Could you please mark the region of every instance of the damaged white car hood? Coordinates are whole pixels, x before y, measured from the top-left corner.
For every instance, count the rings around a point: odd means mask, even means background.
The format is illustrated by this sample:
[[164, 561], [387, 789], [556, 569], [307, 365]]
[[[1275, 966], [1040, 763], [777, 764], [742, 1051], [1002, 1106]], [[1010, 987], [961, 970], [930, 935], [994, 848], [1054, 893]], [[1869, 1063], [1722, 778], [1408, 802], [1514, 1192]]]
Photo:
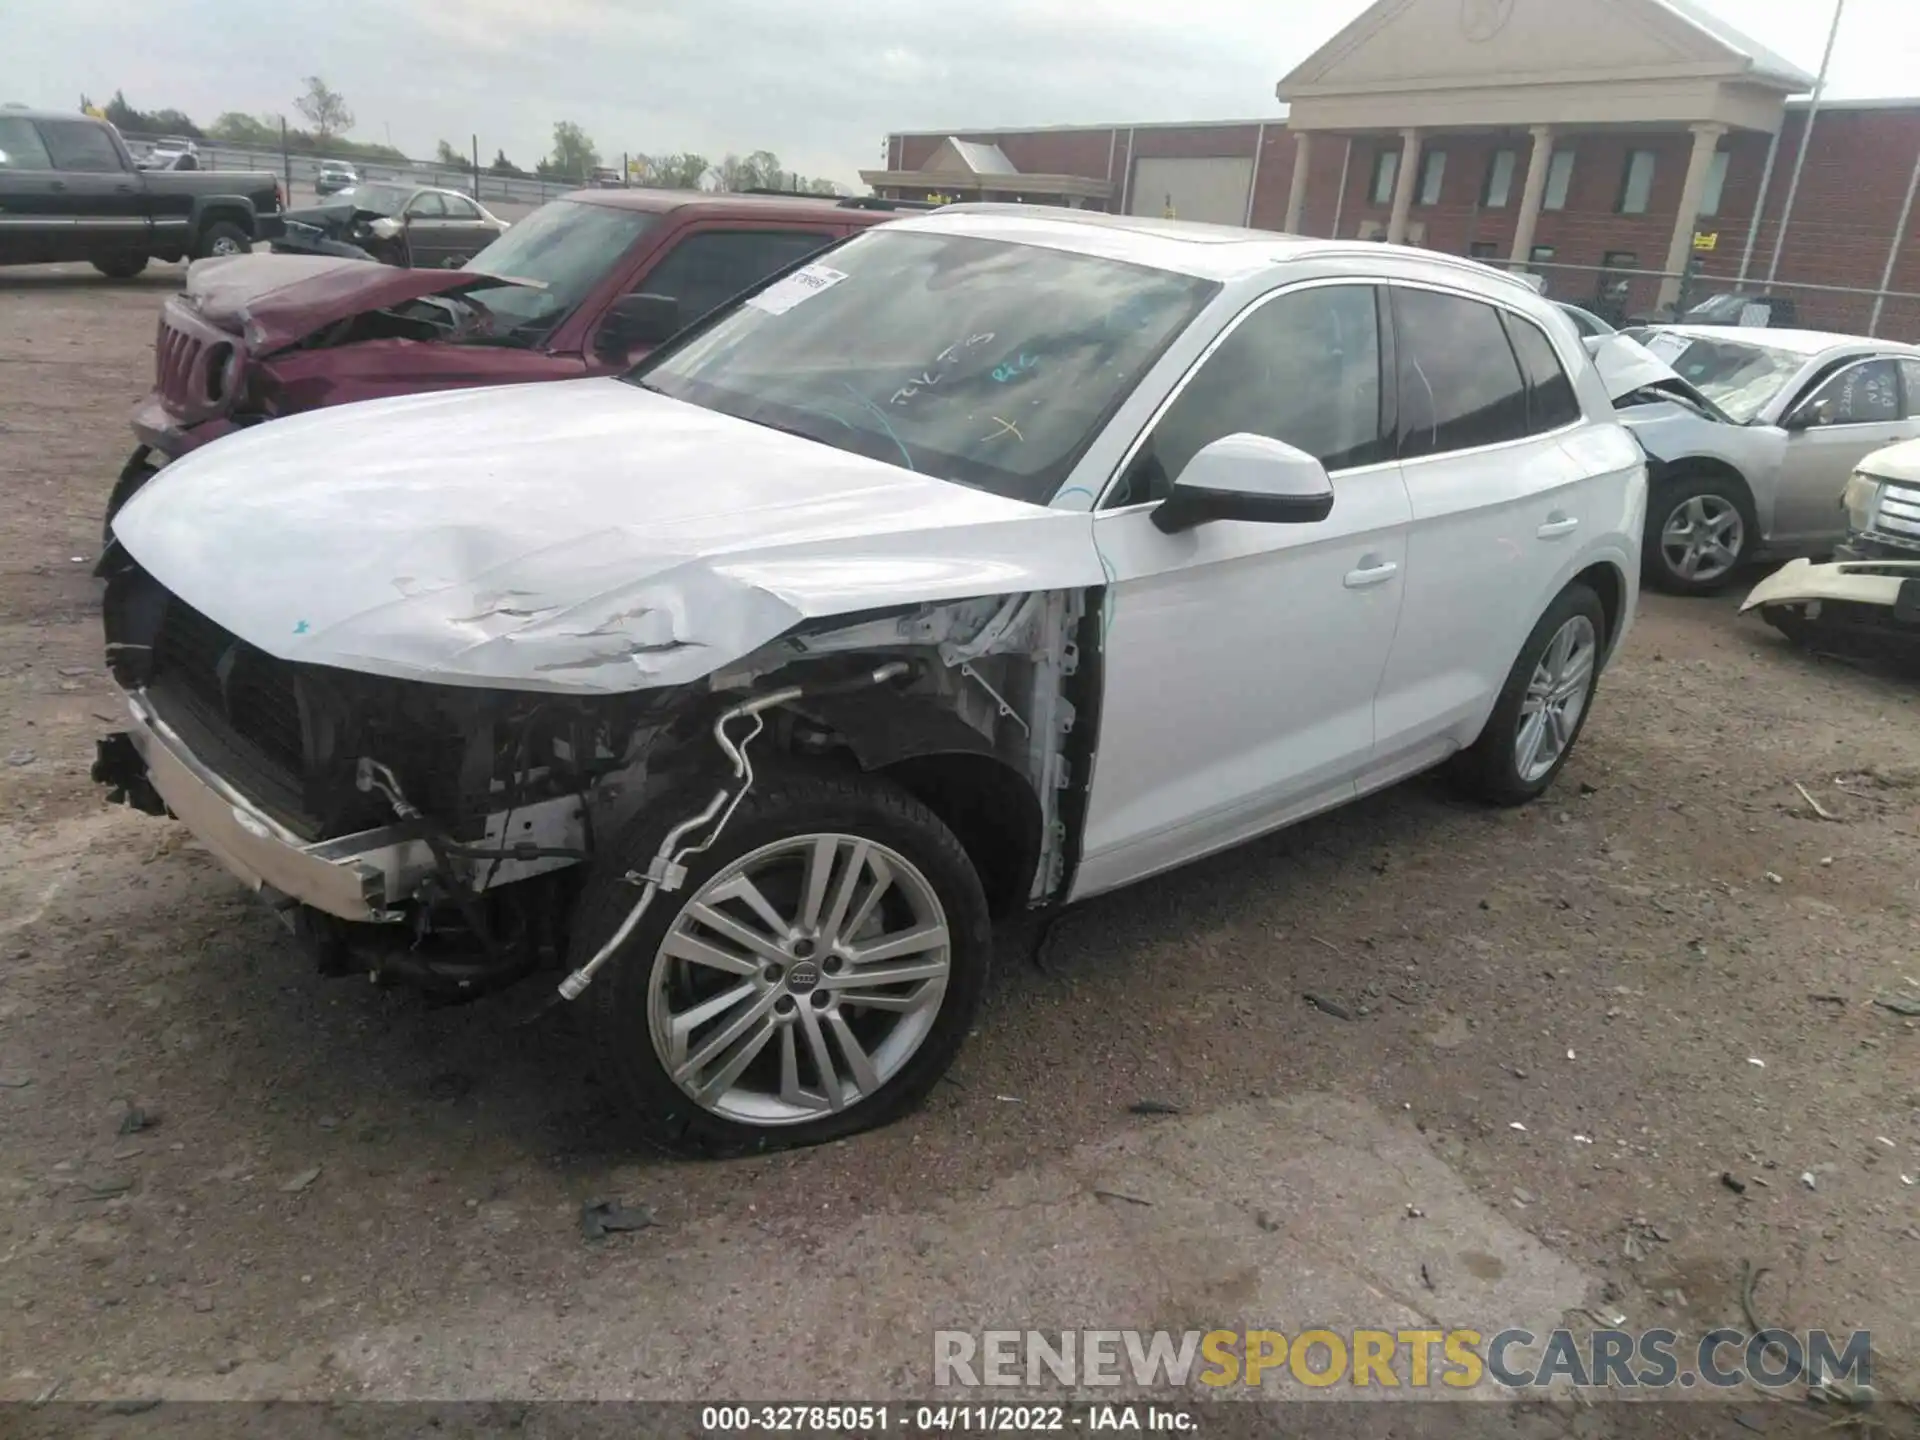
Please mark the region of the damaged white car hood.
[[1101, 584], [1089, 515], [1011, 501], [698, 408], [609, 378], [399, 397], [287, 418], [227, 437], [167, 465], [114, 519], [114, 534], [129, 555], [180, 599], [242, 639], [279, 658], [433, 683], [569, 692], [616, 692], [691, 682], [755, 650], [806, 619], [929, 601]]

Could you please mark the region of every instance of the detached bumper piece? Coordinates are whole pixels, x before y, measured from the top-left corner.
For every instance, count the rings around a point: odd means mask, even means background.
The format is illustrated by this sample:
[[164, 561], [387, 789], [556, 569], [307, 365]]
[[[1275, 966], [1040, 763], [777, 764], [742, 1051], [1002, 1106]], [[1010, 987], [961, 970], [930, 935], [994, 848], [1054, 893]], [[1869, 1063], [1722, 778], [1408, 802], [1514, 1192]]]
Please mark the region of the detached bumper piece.
[[1920, 658], [1920, 559], [1861, 559], [1818, 565], [1806, 560], [1794, 560], [1755, 587], [1741, 606], [1743, 612], [1759, 609], [1764, 618], [1795, 640], [1858, 652], [1881, 652]]

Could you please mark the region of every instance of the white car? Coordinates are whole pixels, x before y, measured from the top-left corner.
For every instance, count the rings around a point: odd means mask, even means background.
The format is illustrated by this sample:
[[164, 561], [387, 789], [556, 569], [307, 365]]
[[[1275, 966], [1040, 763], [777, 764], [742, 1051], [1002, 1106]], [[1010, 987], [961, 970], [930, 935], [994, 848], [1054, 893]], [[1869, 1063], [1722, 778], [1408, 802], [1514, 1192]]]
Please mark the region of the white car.
[[1562, 768], [1636, 607], [1646, 468], [1570, 323], [1524, 286], [1473, 263], [1410, 250], [1017, 207], [960, 206], [868, 231], [702, 321], [626, 377], [422, 395], [302, 414], [219, 440], [169, 465], [118, 514], [103, 566], [109, 655], [134, 723], [103, 742], [95, 774], [123, 800], [175, 814], [314, 943], [324, 965], [471, 993], [539, 972], [587, 1011], [603, 1068], [658, 1145], [713, 1154], [817, 1141], [883, 1121], [909, 1107], [950, 1063], [982, 999], [995, 914], [1077, 901], [1194, 860], [1452, 759], [1469, 789], [1501, 805], [1536, 797]]
[[1859, 460], [1889, 444], [1920, 435], [1920, 348], [1885, 340], [1794, 330], [1664, 326], [1638, 333], [1649, 351], [1696, 391], [1693, 397], [1642, 390], [1620, 413], [1651, 457], [1651, 495], [1645, 549], [1648, 582], [1678, 594], [1708, 593], [1725, 585], [1744, 562], [1764, 556], [1781, 559], [1828, 554], [1847, 533], [1843, 492]]

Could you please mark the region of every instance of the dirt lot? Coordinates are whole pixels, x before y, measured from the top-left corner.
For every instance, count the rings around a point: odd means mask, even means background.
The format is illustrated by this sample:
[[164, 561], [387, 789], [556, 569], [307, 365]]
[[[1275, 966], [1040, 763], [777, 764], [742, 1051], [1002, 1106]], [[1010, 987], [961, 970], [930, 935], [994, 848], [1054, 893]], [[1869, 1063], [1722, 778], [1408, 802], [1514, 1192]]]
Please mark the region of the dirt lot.
[[[1009, 933], [986, 1016], [953, 1077], [923, 1111], [881, 1134], [798, 1155], [716, 1165], [673, 1164], [631, 1151], [560, 1015], [522, 1026], [531, 993], [451, 1009], [311, 972], [276, 927], [176, 825], [104, 807], [87, 778], [94, 737], [116, 723], [88, 565], [173, 266], [125, 285], [58, 269], [0, 274], [0, 1136], [0, 1398], [319, 1396], [926, 1396], [935, 1327], [1194, 1326], [1593, 1325], [1591, 1312], [1694, 1333], [1741, 1320], [1742, 1265], [1766, 1267], [1754, 1304], [1767, 1324], [1873, 1330], [1882, 1389], [1920, 1394], [1920, 1022], [1873, 1003], [1875, 993], [1920, 986], [1920, 686], [1796, 651], [1722, 602], [1650, 600], [1570, 768], [1545, 803], [1496, 815], [1425, 781], [1066, 915], [1045, 940]], [[656, 1227], [594, 1243], [580, 1235], [581, 1203], [607, 1197], [653, 1207]], [[1780, 1434], [1790, 1412], [1748, 1394], [1741, 1424]], [[150, 1128], [120, 1133], [129, 1104], [146, 1110]], [[1820, 820], [1794, 781], [1839, 818]]]

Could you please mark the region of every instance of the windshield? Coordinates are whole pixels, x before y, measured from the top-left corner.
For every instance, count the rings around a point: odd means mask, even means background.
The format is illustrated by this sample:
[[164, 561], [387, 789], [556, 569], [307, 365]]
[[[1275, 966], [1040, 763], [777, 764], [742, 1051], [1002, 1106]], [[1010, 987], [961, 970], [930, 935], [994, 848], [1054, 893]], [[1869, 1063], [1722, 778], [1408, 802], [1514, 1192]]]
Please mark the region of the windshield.
[[364, 183], [340, 192], [335, 198], [336, 202], [349, 202], [356, 209], [384, 216], [396, 216], [413, 192], [406, 188], [388, 184]]
[[694, 404], [1006, 497], [1045, 505], [1107, 419], [1160, 354], [1219, 288], [1206, 280], [1096, 257], [971, 237], [880, 228], [866, 232], [724, 313], [705, 331], [632, 374], [637, 383]]
[[1722, 339], [1697, 339], [1669, 332], [1655, 332], [1646, 338], [1646, 347], [1666, 363], [1681, 377], [1701, 391], [1736, 423], [1745, 424], [1754, 420], [1804, 365], [1807, 357], [1796, 352]]
[[463, 270], [537, 282], [545, 288], [485, 287], [479, 297], [495, 320], [493, 338], [532, 342], [558, 326], [609, 274], [641, 235], [654, 227], [660, 217], [650, 212], [561, 200], [551, 202], [513, 226], [467, 262]]

